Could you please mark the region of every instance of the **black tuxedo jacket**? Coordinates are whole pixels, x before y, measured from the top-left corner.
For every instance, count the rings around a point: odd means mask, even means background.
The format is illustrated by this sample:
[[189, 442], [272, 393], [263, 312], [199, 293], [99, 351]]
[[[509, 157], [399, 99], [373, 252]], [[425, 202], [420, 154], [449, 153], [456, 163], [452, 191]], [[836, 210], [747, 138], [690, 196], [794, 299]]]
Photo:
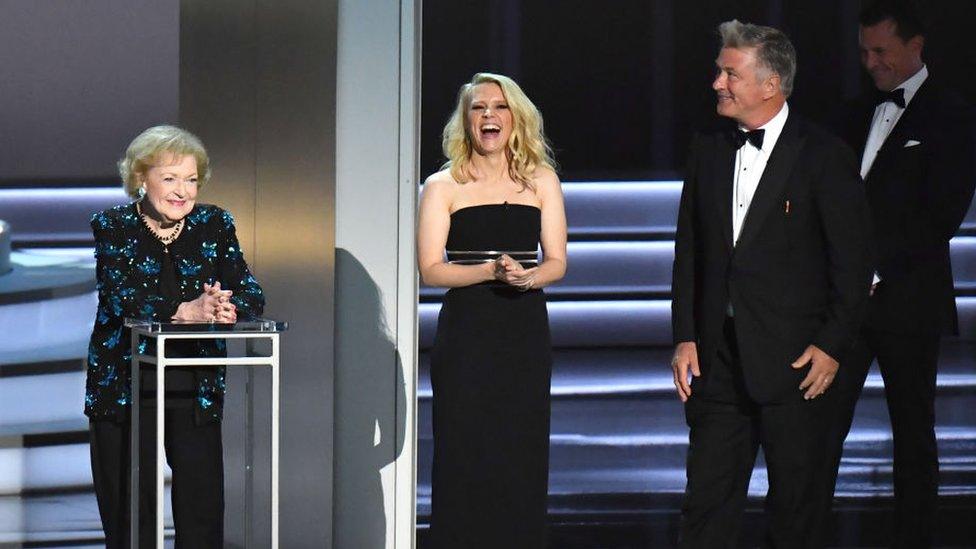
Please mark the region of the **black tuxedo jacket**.
[[760, 404], [802, 401], [798, 387], [809, 368], [794, 370], [790, 364], [812, 343], [836, 359], [851, 345], [863, 318], [871, 277], [868, 209], [854, 157], [844, 143], [791, 111], [764, 171], [735, 248], [732, 241], [732, 191], [736, 149], [731, 138], [733, 129], [695, 137], [679, 209], [673, 275], [672, 321], [674, 342], [697, 341], [702, 376], [693, 380], [696, 391], [708, 392], [709, 371], [722, 337], [728, 303], [732, 303], [740, 358], [748, 395]]
[[[865, 180], [866, 190], [874, 224], [876, 270], [882, 280], [868, 307], [867, 326], [896, 333], [959, 333], [950, 257], [949, 240], [959, 228], [970, 205], [976, 183], [976, 142], [973, 110], [959, 98], [942, 88], [929, 77], [919, 89], [882, 146]], [[845, 118], [844, 137], [861, 159], [876, 104], [867, 97], [855, 103]]]

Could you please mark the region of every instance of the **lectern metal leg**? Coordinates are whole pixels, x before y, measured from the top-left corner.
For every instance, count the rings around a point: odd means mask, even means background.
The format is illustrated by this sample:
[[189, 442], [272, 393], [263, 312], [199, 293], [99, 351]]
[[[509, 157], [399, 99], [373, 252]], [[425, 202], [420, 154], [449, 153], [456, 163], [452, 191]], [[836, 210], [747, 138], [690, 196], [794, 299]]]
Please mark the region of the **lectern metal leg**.
[[165, 439], [164, 413], [165, 407], [164, 397], [165, 373], [166, 362], [165, 357], [165, 345], [167, 340], [166, 336], [159, 336], [157, 343], [157, 356], [156, 375], [157, 379], [156, 392], [156, 431], [155, 476], [156, 492], [155, 496], [156, 516], [155, 527], [156, 549], [164, 549], [164, 471], [163, 464], [165, 457], [164, 443]]
[[272, 415], [271, 452], [271, 533], [272, 539], [271, 543], [272, 549], [278, 549], [279, 500], [278, 496], [279, 484], [279, 393], [280, 386], [279, 351], [279, 334], [274, 334], [271, 338], [272, 347], [271, 358], [272, 390], [272, 396], [271, 411]]
[[131, 354], [130, 376], [131, 380], [130, 411], [130, 503], [129, 521], [130, 535], [130, 547], [138, 547], [139, 537], [139, 501], [140, 479], [140, 403], [140, 371], [138, 356], [139, 341], [140, 337], [137, 333], [133, 333], [131, 340]]
[[[279, 469], [280, 447], [280, 341], [278, 333], [265, 334], [221, 334], [225, 339], [245, 338], [247, 345], [247, 358], [255, 358], [254, 362], [246, 361], [234, 361], [229, 364], [271, 367], [271, 538], [271, 549], [279, 549]], [[155, 359], [156, 364], [155, 503], [155, 538], [157, 548], [162, 549], [165, 543], [164, 512], [165, 409], [165, 373], [168, 362], [165, 355], [167, 335], [146, 334], [146, 337], [155, 337], [157, 345]], [[130, 430], [130, 541], [132, 547], [139, 547], [140, 477], [140, 380], [139, 344], [142, 334], [133, 331], [132, 343]], [[245, 422], [246, 435], [245, 446], [245, 525], [248, 529], [245, 535], [245, 547], [251, 547], [254, 536], [253, 524], [254, 426], [254, 370], [248, 369]], [[271, 353], [268, 358], [253, 356], [252, 338], [271, 340]], [[212, 359], [202, 358], [190, 361], [184, 358], [175, 358], [176, 364], [182, 366], [212, 365]], [[215, 335], [202, 335], [188, 338], [186, 334], [173, 334], [174, 339], [217, 339]], [[144, 357], [150, 363], [152, 358]]]
[[[244, 534], [245, 548], [253, 547], [254, 527], [253, 515], [254, 511], [254, 427], [254, 394], [255, 390], [254, 379], [254, 367], [246, 369], [244, 432], [245, 485], [244, 492], [245, 496], [244, 507]], [[255, 356], [254, 340], [249, 338], [246, 342], [246, 356]]]

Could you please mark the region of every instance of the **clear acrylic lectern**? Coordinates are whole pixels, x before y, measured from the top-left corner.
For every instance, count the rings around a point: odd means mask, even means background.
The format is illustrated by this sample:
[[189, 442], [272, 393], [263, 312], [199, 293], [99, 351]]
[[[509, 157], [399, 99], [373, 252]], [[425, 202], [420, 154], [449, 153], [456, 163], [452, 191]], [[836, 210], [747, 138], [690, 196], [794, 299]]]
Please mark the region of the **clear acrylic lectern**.
[[[132, 359], [132, 373], [139, 371], [140, 364], [156, 365], [156, 448], [155, 455], [156, 515], [155, 536], [157, 548], [164, 548], [164, 425], [165, 371], [167, 367], [220, 366], [262, 366], [271, 368], [271, 548], [278, 549], [278, 481], [279, 449], [279, 334], [287, 329], [287, 323], [268, 319], [256, 318], [239, 321], [233, 324], [207, 323], [161, 322], [132, 319], [126, 319], [125, 325], [131, 329]], [[132, 375], [130, 433], [131, 448], [130, 455], [131, 476], [130, 531], [132, 547], [138, 547], [139, 526], [139, 454], [140, 375]], [[165, 354], [167, 340], [243, 340], [248, 350], [243, 357], [223, 357], [167, 358]], [[270, 341], [271, 350], [269, 356], [250, 356], [253, 344], [261, 340]], [[155, 356], [139, 353], [141, 337], [156, 340]], [[247, 460], [248, 466], [253, 460], [249, 454]], [[248, 398], [253, 401], [253, 394]]]

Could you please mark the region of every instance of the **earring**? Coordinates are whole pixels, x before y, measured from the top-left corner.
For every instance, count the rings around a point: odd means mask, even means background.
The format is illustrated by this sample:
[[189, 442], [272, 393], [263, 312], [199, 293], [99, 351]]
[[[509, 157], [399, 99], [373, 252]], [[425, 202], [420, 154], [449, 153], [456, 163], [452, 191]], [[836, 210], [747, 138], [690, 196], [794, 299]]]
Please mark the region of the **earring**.
[[138, 194], [140, 199], [141, 199], [145, 196], [146, 192], [146, 189], [144, 184], [143, 186], [138, 189]]

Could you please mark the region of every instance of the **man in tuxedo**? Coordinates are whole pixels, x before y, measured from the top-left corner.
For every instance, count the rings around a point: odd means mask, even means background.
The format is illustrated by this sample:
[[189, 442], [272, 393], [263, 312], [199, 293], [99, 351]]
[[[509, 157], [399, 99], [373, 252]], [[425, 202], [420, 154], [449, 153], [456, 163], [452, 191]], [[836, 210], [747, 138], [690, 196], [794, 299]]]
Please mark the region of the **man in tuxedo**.
[[937, 506], [938, 462], [934, 423], [934, 404], [940, 335], [958, 333], [949, 241], [963, 220], [973, 196], [976, 173], [973, 113], [959, 98], [933, 82], [922, 59], [924, 36], [921, 20], [908, 2], [885, 0], [868, 5], [861, 14], [859, 32], [861, 59], [877, 90], [860, 100], [846, 116], [845, 138], [861, 156], [860, 167], [873, 220], [875, 271], [866, 322], [850, 355], [845, 358], [843, 367], [852, 370], [851, 385], [838, 387], [843, 405], [835, 449], [835, 472], [857, 400], [872, 360], [877, 359], [884, 383], [894, 442], [895, 545], [920, 549], [931, 545]]
[[795, 113], [787, 103], [796, 70], [795, 50], [787, 37], [776, 29], [731, 21], [718, 26], [722, 41], [714, 83], [718, 114], [733, 121], [726, 130], [695, 136], [679, 209], [673, 276], [674, 381], [690, 427], [686, 492], [682, 510], [680, 547], [711, 548], [737, 546], [737, 534], [758, 449], [762, 445], [769, 477], [767, 546], [795, 548], [821, 546], [831, 490], [826, 445], [836, 402], [830, 386], [844, 368], [835, 360], [851, 346], [864, 313], [870, 282], [868, 210], [853, 154], [841, 141]]

